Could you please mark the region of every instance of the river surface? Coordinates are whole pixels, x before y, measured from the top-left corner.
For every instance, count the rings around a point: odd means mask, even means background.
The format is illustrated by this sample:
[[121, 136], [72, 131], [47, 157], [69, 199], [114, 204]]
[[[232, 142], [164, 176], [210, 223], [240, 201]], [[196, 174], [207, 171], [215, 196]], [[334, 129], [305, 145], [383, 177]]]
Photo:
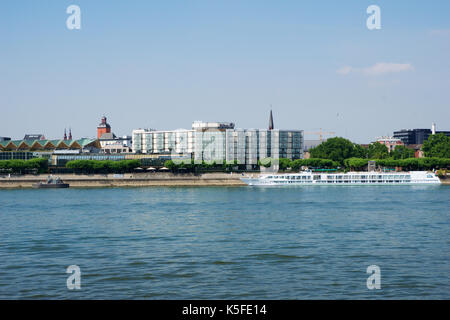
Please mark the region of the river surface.
[[[0, 299], [396, 299], [450, 299], [450, 186], [301, 186], [297, 187], [204, 187], [72, 189], [50, 190], [0, 190]], [[66, 283], [69, 276], [65, 269], [73, 264], [81, 268], [80, 289], [69, 290]], [[366, 283], [369, 276], [366, 268], [372, 265], [380, 267], [381, 289], [369, 290]]]

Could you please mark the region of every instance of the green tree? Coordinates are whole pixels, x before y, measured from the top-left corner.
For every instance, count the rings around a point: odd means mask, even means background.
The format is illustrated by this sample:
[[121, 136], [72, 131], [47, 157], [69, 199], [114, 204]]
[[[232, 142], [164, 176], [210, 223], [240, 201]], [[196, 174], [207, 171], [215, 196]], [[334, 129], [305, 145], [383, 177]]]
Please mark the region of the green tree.
[[389, 154], [389, 151], [386, 145], [376, 142], [374, 143], [370, 144], [367, 151], [368, 151], [368, 158], [371, 159], [383, 159], [388, 158]]
[[359, 170], [366, 166], [368, 164], [368, 160], [367, 159], [355, 158], [349, 158], [344, 161], [345, 167], [350, 169]]
[[364, 159], [368, 158], [368, 150], [360, 145], [359, 144], [355, 144], [355, 148], [354, 150], [353, 157], [357, 158]]
[[122, 160], [118, 161], [102, 160], [74, 160], [66, 163], [66, 167], [71, 169], [78, 173], [119, 173], [130, 172], [141, 165], [141, 162], [138, 160]]
[[164, 167], [165, 167], [171, 170], [172, 171], [176, 170], [177, 169], [177, 165], [172, 160], [168, 160], [164, 162]]
[[430, 135], [428, 139], [424, 143], [422, 149], [426, 157], [450, 158], [450, 137], [448, 137], [443, 133], [439, 133], [441, 134]]
[[279, 169], [283, 171], [292, 166], [291, 160], [284, 158], [280, 158], [279, 161]]
[[414, 158], [415, 156], [415, 151], [412, 149], [408, 148], [404, 146], [396, 146], [395, 148], [390, 154], [391, 157], [396, 160], [401, 159]]
[[348, 140], [340, 137], [334, 137], [336, 138], [331, 138], [314, 148], [310, 149], [311, 158], [328, 159], [344, 164], [344, 160], [349, 158], [356, 157], [364, 157], [365, 151], [361, 146], [355, 144]]

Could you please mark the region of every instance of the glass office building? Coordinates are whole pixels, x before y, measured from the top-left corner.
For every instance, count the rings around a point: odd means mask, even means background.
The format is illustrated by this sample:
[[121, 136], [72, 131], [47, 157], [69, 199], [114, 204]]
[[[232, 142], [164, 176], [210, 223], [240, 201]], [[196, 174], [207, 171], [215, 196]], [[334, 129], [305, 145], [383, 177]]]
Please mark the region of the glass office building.
[[303, 131], [299, 130], [285, 130], [243, 129], [227, 130], [226, 149], [226, 161], [229, 163], [236, 161], [240, 164], [257, 165], [259, 160], [268, 158], [277, 159], [282, 158], [295, 159], [299, 159], [303, 158]]
[[133, 130], [132, 138], [133, 142], [132, 147], [133, 153], [154, 154], [178, 155], [187, 154], [192, 154], [194, 151], [194, 130], [186, 130], [182, 129], [170, 131], [159, 131], [144, 129]]
[[206, 162], [211, 163], [215, 162], [219, 164], [224, 162], [231, 163], [245, 164], [249, 166], [256, 166], [259, 160], [268, 158], [275, 159], [283, 158], [294, 159], [303, 159], [303, 130], [282, 130], [276, 129], [272, 130], [260, 129], [235, 129], [233, 123], [220, 123], [194, 122], [191, 130], [182, 129], [171, 131], [159, 131], [144, 129], [133, 130], [133, 152], [145, 154], [166, 154], [175, 157], [181, 156], [185, 157], [189, 156], [196, 163]]
[[[408, 129], [410, 130], [402, 129], [404, 130], [396, 131], [394, 133], [394, 138], [400, 139], [405, 145], [420, 145], [424, 143], [424, 141], [428, 140], [429, 136], [433, 134], [432, 130], [428, 129]], [[435, 131], [436, 135], [442, 133], [447, 136], [450, 137], [450, 131]]]

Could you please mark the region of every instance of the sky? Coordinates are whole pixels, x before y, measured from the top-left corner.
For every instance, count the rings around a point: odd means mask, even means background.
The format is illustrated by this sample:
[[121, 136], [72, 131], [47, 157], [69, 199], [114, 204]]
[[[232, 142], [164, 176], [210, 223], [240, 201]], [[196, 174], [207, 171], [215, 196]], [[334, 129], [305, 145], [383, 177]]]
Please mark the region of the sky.
[[[130, 135], [133, 129], [141, 128], [168, 129], [189, 128], [194, 120], [233, 122], [240, 128], [267, 128], [271, 107], [273, 111], [275, 128], [304, 130], [308, 132], [329, 131], [358, 143], [368, 143], [399, 129], [430, 128], [435, 121], [438, 130], [450, 130], [450, 1], [384, 0], [309, 1], [273, 0], [168, 0], [164, 1], [50, 0], [8, 0], [0, 4], [0, 135], [22, 140], [25, 133], [42, 133], [49, 139], [62, 138], [65, 128], [71, 128], [74, 138], [94, 137], [101, 117], [106, 115], [115, 135]], [[81, 29], [69, 30], [66, 25], [67, 7], [74, 4], [81, 9]], [[370, 15], [366, 11], [370, 5], [378, 5], [381, 11], [381, 30], [368, 30], [366, 22]], [[315, 134], [307, 134], [305, 139], [318, 139]]]

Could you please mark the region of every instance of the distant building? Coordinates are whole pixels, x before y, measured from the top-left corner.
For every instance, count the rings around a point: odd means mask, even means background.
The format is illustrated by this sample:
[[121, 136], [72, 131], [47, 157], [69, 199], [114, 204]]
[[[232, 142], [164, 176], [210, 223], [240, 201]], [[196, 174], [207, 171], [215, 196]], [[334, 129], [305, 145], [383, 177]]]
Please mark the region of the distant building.
[[113, 133], [111, 131], [111, 126], [107, 122], [106, 116], [102, 116], [101, 122], [97, 128], [97, 134], [101, 148], [104, 153], [128, 153], [132, 151], [131, 147], [132, 143], [132, 136], [126, 136], [118, 137]]
[[421, 151], [422, 146], [423, 145], [413, 144], [405, 146], [409, 149], [414, 150], [415, 159], [416, 158], [423, 158], [424, 156], [424, 154], [422, 150]]
[[46, 139], [44, 135], [42, 134], [25, 134], [24, 138], [22, 139], [25, 140], [44, 140]]
[[450, 137], [450, 131], [436, 131], [436, 126], [433, 122], [432, 129], [411, 129], [407, 130], [405, 129], [398, 131], [394, 132], [394, 137], [399, 139], [406, 145], [421, 145], [428, 139], [430, 135], [442, 133], [449, 137]]
[[391, 137], [381, 137], [379, 138], [375, 141], [386, 146], [387, 147], [389, 152], [393, 151], [397, 146], [404, 146], [404, 144], [402, 140], [397, 138]]
[[66, 130], [67, 129], [64, 129], [64, 133], [63, 140], [70, 140], [74, 139], [72, 137], [72, 132], [70, 127], [69, 130], [69, 134], [67, 137]]
[[107, 119], [104, 115], [101, 119], [101, 123], [98, 125], [97, 130], [97, 138], [100, 139], [102, 135], [102, 134], [107, 133], [111, 133], [111, 126], [107, 123]]
[[112, 133], [103, 133], [100, 138], [99, 141], [102, 150], [106, 153], [129, 153], [133, 150], [131, 148], [132, 142], [132, 136], [127, 136], [117, 137]]
[[12, 139], [9, 137], [0, 137], [0, 141], [9, 141]]

